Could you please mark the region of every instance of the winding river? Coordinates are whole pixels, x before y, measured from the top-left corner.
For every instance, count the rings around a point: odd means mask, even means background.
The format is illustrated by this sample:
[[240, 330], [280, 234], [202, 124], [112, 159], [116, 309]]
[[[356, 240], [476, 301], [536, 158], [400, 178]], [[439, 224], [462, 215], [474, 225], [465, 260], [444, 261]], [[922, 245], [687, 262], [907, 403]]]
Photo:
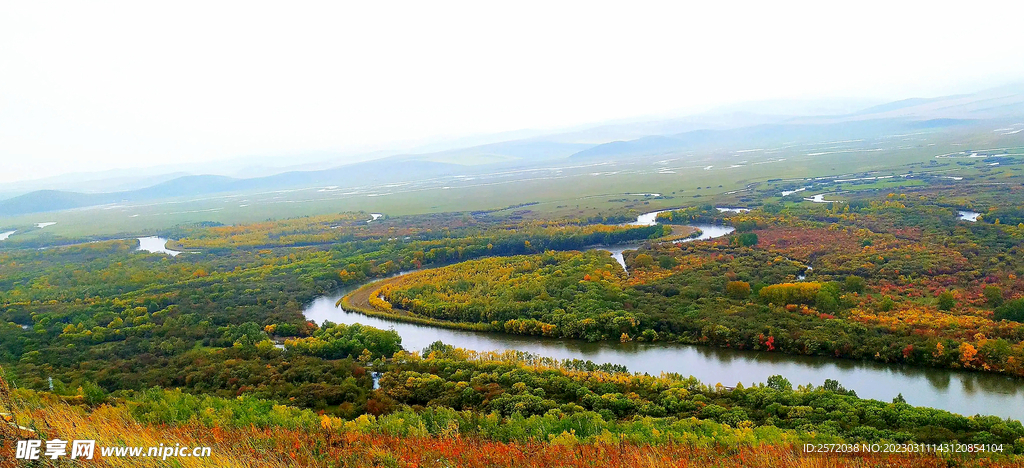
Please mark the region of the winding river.
[[[697, 237], [680, 240], [676, 242], [687, 242], [711, 239], [724, 236], [736, 230], [732, 226], [705, 224], [691, 224], [690, 226], [694, 227], [700, 230], [701, 234]], [[638, 242], [632, 242], [605, 246], [596, 246], [589, 250], [602, 250], [609, 251], [614, 259], [626, 270], [627, 267], [623, 257], [624, 250], [634, 250], [642, 244]], [[672, 210], [660, 210], [658, 211], [650, 212], [639, 215], [636, 222], [626, 223], [622, 226], [651, 226], [657, 224], [656, 218], [659, 213], [666, 212]], [[719, 211], [729, 211], [735, 209], [729, 208], [718, 208]]]
[[[665, 371], [694, 376], [708, 384], [720, 383], [730, 386], [740, 382], [746, 385], [763, 382], [771, 375], [782, 374], [795, 385], [811, 383], [819, 385], [829, 378], [837, 380], [847, 388], [855, 390], [860, 397], [889, 401], [901, 392], [909, 404], [938, 408], [965, 415], [985, 414], [1024, 420], [1024, 381], [1000, 375], [826, 358], [753, 351], [739, 351], [722, 348], [662, 343], [590, 343], [582, 341], [455, 330], [382, 319], [342, 310], [334, 304], [354, 287], [315, 300], [303, 311], [306, 318], [321, 324], [325, 321], [348, 324], [358, 323], [384, 329], [392, 329], [399, 333], [406, 349], [419, 350], [438, 340], [458, 347], [479, 351], [496, 351], [514, 349], [560, 359], [579, 359], [624, 365], [631, 371], [657, 375]], [[640, 217], [653, 223], [655, 215], [648, 213]]]
[[[675, 242], [688, 242], [718, 238], [733, 232], [735, 228], [731, 226], [704, 224], [691, 224], [690, 226], [698, 228], [702, 233], [697, 237], [684, 239]], [[634, 242], [604, 246], [595, 246], [589, 250], [604, 250], [610, 252], [615, 260], [622, 266], [624, 270], [627, 268], [623, 255], [624, 250], [634, 250], [643, 244]]]

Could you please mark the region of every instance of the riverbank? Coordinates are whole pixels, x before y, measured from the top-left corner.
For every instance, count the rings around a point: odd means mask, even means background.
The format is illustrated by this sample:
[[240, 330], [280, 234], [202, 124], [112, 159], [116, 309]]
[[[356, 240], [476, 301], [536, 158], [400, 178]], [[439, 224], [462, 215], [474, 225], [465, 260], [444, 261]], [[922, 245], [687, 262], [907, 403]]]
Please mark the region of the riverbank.
[[702, 230], [694, 226], [671, 225], [672, 233], [667, 236], [665, 236], [655, 240], [659, 242], [667, 242], [679, 240], [696, 238], [703, 234]]
[[335, 307], [340, 307], [343, 313], [357, 313], [373, 317], [451, 329], [478, 332], [492, 332], [496, 330], [489, 324], [476, 324], [460, 322], [448, 322], [418, 315], [402, 309], [392, 308], [390, 312], [377, 309], [370, 304], [370, 298], [377, 294], [380, 289], [388, 285], [400, 283], [408, 274], [370, 282], [345, 295], [335, 303]]
[[[606, 259], [584, 269], [571, 270], [585, 264], [578, 259], [589, 257], [573, 254], [574, 264], [556, 256], [548, 257], [542, 265], [535, 260], [541, 256], [489, 257], [372, 282], [343, 297], [336, 305], [371, 316], [397, 321], [458, 330], [501, 333], [527, 337], [579, 340], [590, 342], [650, 342], [762, 351], [793, 356], [813, 356], [830, 359], [879, 362], [886, 365], [895, 363], [874, 351], [877, 347], [867, 346], [868, 353], [839, 354], [824, 346], [810, 349], [782, 344], [765, 332], [742, 330], [746, 334], [730, 340], [712, 339], [689, 318], [677, 319], [678, 313], [671, 312], [652, 318], [641, 311], [635, 317], [615, 307], [633, 309], [625, 302], [605, 307], [594, 301], [580, 303], [580, 294], [588, 294], [598, 288], [603, 292], [617, 291], [630, 285], [621, 274], [608, 274]], [[740, 312], [750, 320], [773, 311], [777, 314], [798, 311], [794, 305], [784, 309], [748, 297]], [[1024, 383], [1020, 377], [997, 369], [936, 364], [931, 362], [904, 362], [906, 366], [1003, 375]], [[630, 330], [602, 328], [601, 318], [607, 323], [616, 313], [633, 319]], [[706, 322], [722, 315], [723, 309], [707, 308], [694, 310], [690, 317], [699, 317]], [[834, 317], [802, 313], [815, 319], [838, 320]], [[582, 331], [579, 322], [590, 319], [590, 329]], [[560, 277], [554, 290], [545, 282]], [[800, 275], [806, 274], [811, 266], [803, 264]], [[546, 267], [551, 277], [536, 274]], [[799, 284], [819, 287], [819, 283], [810, 282]], [[561, 315], [551, 315], [551, 310], [562, 310]], [[643, 261], [650, 265], [653, 261], [648, 255]], [[541, 295], [545, 299], [534, 300], [531, 295]], [[462, 289], [454, 289], [453, 283], [460, 283]], [[677, 328], [670, 328], [664, 323], [675, 323]], [[565, 310], [573, 319], [564, 320]], [[691, 281], [700, 282], [703, 277], [697, 277]], [[828, 322], [835, 327], [841, 322]]]
[[314, 301], [302, 312], [306, 318], [317, 323], [361, 324], [399, 332], [405, 349], [420, 350], [436, 341], [478, 352], [499, 352], [512, 349], [559, 360], [574, 359], [625, 366], [630, 372], [654, 375], [669, 373], [695, 377], [703, 382], [748, 385], [766, 381], [771, 375], [784, 375], [793, 382], [821, 384], [826, 379], [837, 380], [863, 398], [890, 401], [901, 393], [911, 405], [930, 407], [967, 415], [994, 415], [1005, 418], [1024, 419], [1024, 406], [1018, 404], [1024, 396], [1024, 384], [1021, 380], [997, 374], [860, 360], [725, 348], [702, 344], [601, 341], [594, 342], [529, 335], [510, 335], [487, 324], [461, 324], [436, 320], [402, 311], [388, 313], [375, 310], [369, 305], [369, 296], [384, 284], [401, 281], [401, 277], [376, 280]]

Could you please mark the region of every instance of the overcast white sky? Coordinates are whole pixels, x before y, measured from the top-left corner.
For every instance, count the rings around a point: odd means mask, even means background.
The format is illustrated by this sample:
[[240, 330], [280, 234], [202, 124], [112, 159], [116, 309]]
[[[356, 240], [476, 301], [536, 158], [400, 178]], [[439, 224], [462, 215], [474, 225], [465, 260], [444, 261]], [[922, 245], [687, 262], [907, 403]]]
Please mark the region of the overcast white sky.
[[4, 2], [0, 8], [0, 182], [39, 177], [55, 173], [325, 150], [356, 151], [434, 139], [529, 128], [556, 128], [611, 119], [700, 110], [727, 103], [778, 98], [861, 97], [894, 99], [962, 92], [1024, 79], [1024, 39], [1019, 28], [1024, 9], [1019, 2], [850, 2], [689, 2], [600, 4], [595, 2], [351, 2], [259, 4], [255, 2], [27, 2]]

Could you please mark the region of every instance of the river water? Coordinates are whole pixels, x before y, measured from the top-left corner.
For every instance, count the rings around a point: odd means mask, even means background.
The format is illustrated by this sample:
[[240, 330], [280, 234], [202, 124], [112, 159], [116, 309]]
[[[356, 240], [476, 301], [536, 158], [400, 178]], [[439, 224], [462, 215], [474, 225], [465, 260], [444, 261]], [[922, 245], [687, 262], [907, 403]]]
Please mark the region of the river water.
[[146, 251], [153, 253], [162, 253], [167, 254], [173, 257], [181, 253], [180, 251], [171, 250], [166, 247], [167, 239], [155, 236], [148, 237], [143, 237], [138, 239], [140, 244], [137, 250]]
[[663, 372], [675, 372], [686, 376], [693, 375], [706, 384], [743, 385], [764, 382], [772, 375], [781, 374], [795, 385], [811, 383], [821, 385], [825, 379], [835, 379], [861, 397], [889, 401], [901, 392], [911, 405], [938, 408], [965, 415], [985, 414], [1024, 420], [1024, 380], [992, 374], [885, 364], [867, 361], [857, 361], [753, 351], [739, 351], [713, 347], [660, 343], [622, 343], [610, 342], [590, 343], [582, 341], [456, 330], [394, 321], [345, 311], [334, 304], [351, 289], [317, 299], [304, 310], [305, 317], [321, 325], [325, 321], [348, 324], [358, 323], [384, 329], [393, 329], [401, 335], [404, 348], [417, 351], [438, 340], [457, 347], [483, 352], [514, 349], [559, 359], [579, 359], [624, 365], [631, 371], [657, 375]]
[[[684, 239], [675, 242], [690, 242], [700, 240], [706, 240], [721, 237], [736, 230], [731, 226], [704, 224], [690, 224], [690, 226], [695, 227], [701, 230], [701, 235], [697, 237]], [[613, 258], [622, 266], [624, 270], [628, 270], [624, 260], [623, 253], [626, 250], [634, 250], [640, 247], [641, 243], [625, 243], [606, 246], [595, 246], [589, 250], [604, 250], [610, 252]]]
[[692, 375], [709, 384], [721, 383], [732, 386], [741, 381], [745, 385], [766, 381], [770, 375], [782, 374], [795, 385], [810, 383], [820, 385], [828, 378], [836, 379], [846, 387], [855, 390], [860, 397], [889, 401], [901, 392], [910, 404], [944, 409], [965, 415], [988, 414], [1024, 420], [1024, 381], [998, 375], [855, 361], [699, 346], [658, 343], [590, 343], [582, 341], [456, 330], [382, 319], [340, 309], [334, 304], [350, 290], [317, 299], [304, 310], [305, 317], [320, 324], [327, 320], [336, 323], [357, 323], [398, 332], [406, 349], [419, 351], [437, 339], [453, 346], [484, 352], [514, 349], [560, 359], [572, 358], [624, 365], [632, 372], [643, 372], [655, 375], [665, 372], [676, 372], [685, 376]]
[[971, 222], [978, 222], [978, 217], [982, 214], [977, 212], [960, 210], [958, 213], [958, 220], [963, 220]]
[[[689, 242], [699, 240], [706, 240], [721, 237], [736, 230], [730, 226], [705, 224], [691, 224], [690, 226], [700, 229], [701, 235], [697, 237], [685, 239], [676, 242]], [[613, 258], [622, 266], [624, 270], [628, 270], [623, 257], [624, 250], [635, 250], [643, 243], [635, 242], [603, 246], [596, 246], [589, 250], [604, 250], [610, 252]], [[659, 213], [666, 212], [672, 210], [661, 210], [657, 211], [640, 214], [635, 222], [622, 224], [622, 226], [651, 226], [657, 224], [656, 218]], [[716, 208], [721, 212], [735, 210], [731, 208]]]

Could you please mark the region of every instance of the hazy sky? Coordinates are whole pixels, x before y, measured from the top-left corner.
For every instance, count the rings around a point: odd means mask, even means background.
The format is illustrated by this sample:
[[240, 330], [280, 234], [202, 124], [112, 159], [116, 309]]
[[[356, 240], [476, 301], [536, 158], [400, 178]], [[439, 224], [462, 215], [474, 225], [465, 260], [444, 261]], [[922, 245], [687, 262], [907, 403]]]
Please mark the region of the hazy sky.
[[1019, 24], [1024, 12], [1020, 1], [992, 2], [775, 2], [616, 2], [345, 2], [319, 4], [292, 2], [25, 2], [4, 2], [0, 8], [0, 182], [74, 171], [325, 150], [353, 151], [397, 146], [440, 138], [530, 128], [555, 128], [610, 119], [701, 110], [721, 104], [752, 100], [838, 96], [894, 99], [962, 92], [1024, 79], [1024, 46]]

